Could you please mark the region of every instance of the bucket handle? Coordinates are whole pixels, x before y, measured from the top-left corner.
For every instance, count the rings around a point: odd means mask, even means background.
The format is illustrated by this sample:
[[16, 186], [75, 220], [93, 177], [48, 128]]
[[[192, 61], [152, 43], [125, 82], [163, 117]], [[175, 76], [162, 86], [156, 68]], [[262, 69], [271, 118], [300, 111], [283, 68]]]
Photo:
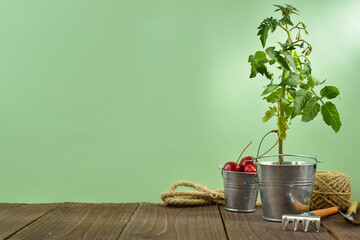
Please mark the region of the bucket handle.
[[322, 163], [324, 162], [319, 160], [315, 157], [317, 156], [313, 157], [304, 155], [296, 154], [275, 154], [273, 155], [266, 155], [254, 158], [253, 161], [255, 161], [257, 159], [271, 157], [285, 156], [289, 156], [300, 157], [307, 158], [315, 160], [316, 163]]
[[221, 169], [221, 173], [223, 177], [223, 166], [221, 164], [218, 168], [220, 171]]

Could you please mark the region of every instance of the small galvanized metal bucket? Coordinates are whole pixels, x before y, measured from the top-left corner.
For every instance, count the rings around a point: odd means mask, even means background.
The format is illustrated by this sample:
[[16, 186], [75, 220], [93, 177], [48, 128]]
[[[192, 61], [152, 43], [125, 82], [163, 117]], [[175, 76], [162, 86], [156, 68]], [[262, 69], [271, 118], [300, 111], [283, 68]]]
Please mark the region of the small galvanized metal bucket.
[[298, 214], [309, 211], [310, 202], [312, 193], [316, 169], [319, 162], [316, 158], [303, 155], [293, 154], [277, 154], [258, 157], [257, 159], [271, 157], [287, 156], [314, 159], [316, 162], [298, 161], [284, 161], [282, 165], [279, 165], [277, 161], [255, 162], [263, 210], [263, 219], [271, 221], [281, 221], [282, 215], [285, 214]]
[[220, 168], [223, 178], [224, 182], [225, 204], [225, 209], [229, 211], [242, 212], [254, 212], [255, 210], [258, 193], [257, 174], [255, 173], [236, 172], [230, 171], [224, 171], [221, 166]]

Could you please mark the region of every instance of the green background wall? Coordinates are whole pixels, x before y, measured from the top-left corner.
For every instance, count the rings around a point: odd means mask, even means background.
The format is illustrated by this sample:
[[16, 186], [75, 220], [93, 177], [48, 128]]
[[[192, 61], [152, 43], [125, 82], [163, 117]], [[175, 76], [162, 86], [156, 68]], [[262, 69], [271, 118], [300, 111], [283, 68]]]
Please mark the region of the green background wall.
[[[275, 121], [260, 122], [268, 104], [259, 97], [267, 80], [260, 77], [249, 79], [250, 70], [247, 60], [248, 56], [261, 48], [256, 29], [263, 18], [273, 15], [273, 4], [280, 1], [259, 0], [205, 1], [138, 0], [118, 1], [51, 1], [47, 0], [17, 1], [0, 1], [0, 170], [1, 202], [58, 202], [67, 201], [90, 202], [132, 202], [141, 201], [160, 202], [160, 195], [176, 180], [187, 180], [202, 184], [212, 189], [222, 187], [222, 180], [218, 166], [230, 160], [234, 160], [251, 139], [254, 143], [245, 155], [255, 155], [259, 141], [264, 134], [275, 127]], [[313, 75], [326, 80], [328, 85], [337, 85], [344, 97], [336, 102], [344, 125], [337, 135], [318, 116], [312, 123], [303, 123], [297, 119], [291, 127], [285, 145], [285, 152], [316, 156], [325, 162], [318, 169], [344, 172], [350, 176], [353, 187], [353, 198], [360, 200], [359, 147], [359, 96], [360, 28], [360, 2], [356, 0], [333, 1], [288, 1], [300, 10], [301, 19], [307, 24], [310, 34], [307, 39], [313, 44], [312, 63]], [[274, 136], [268, 138], [264, 148], [273, 144]], [[276, 41], [270, 36], [270, 43]]]

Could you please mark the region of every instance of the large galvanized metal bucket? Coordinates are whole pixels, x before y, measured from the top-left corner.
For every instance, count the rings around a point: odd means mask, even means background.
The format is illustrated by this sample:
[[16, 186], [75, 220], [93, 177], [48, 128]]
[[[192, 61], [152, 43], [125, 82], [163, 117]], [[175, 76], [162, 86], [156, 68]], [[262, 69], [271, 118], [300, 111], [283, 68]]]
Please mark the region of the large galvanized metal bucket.
[[255, 210], [258, 193], [257, 174], [255, 173], [251, 173], [228, 171], [224, 171], [221, 166], [220, 168], [223, 177], [224, 183], [225, 205], [225, 209], [229, 211], [242, 212], [254, 212]]
[[315, 160], [314, 162], [300, 161], [284, 161], [282, 165], [279, 165], [277, 161], [256, 162], [255, 165], [257, 170], [258, 182], [259, 185], [263, 211], [263, 219], [271, 221], [281, 221], [282, 215], [285, 214], [299, 214], [309, 210], [310, 203], [313, 187], [315, 174], [318, 161], [316, 158], [303, 155], [293, 154], [279, 154], [277, 155], [270, 155], [259, 157], [258, 159], [263, 158], [284, 156], [285, 157], [297, 157], [306, 160], [305, 158]]

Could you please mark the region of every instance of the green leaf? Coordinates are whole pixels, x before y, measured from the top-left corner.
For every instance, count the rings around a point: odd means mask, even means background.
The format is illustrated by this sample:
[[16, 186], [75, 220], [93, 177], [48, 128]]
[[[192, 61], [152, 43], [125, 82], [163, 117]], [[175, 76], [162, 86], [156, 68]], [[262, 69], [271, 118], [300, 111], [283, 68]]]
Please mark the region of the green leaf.
[[254, 56], [252, 55], [250, 55], [248, 59], [248, 62], [251, 63], [251, 71], [250, 78], [254, 78], [257, 74], [256, 63], [254, 59]]
[[291, 5], [287, 4], [286, 3], [287, 8], [290, 10], [290, 13], [298, 14], [296, 12], [300, 11]]
[[275, 56], [274, 56], [277, 61], [282, 67], [288, 71], [291, 71], [290, 68], [285, 60], [280, 54], [281, 53], [277, 51], [273, 52], [275, 53]]
[[274, 32], [275, 31], [277, 26], [278, 26], [278, 22], [275, 18], [271, 23], [271, 32]]
[[273, 47], [268, 47], [265, 51], [266, 54], [272, 59], [276, 60], [275, 55], [275, 51], [274, 53], [275, 47], [271, 46]]
[[312, 70], [309, 64], [305, 64], [301, 73], [303, 75], [306, 77], [310, 75]]
[[283, 51], [293, 50], [297, 49], [294, 47], [298, 45], [297, 44], [293, 45], [288, 43], [289, 39], [285, 42], [287, 43], [276, 42], [279, 44]]
[[271, 84], [269, 85], [268, 85], [261, 95], [262, 96], [266, 95], [271, 92], [275, 90], [279, 85], [277, 84]]
[[287, 118], [292, 115], [293, 110], [293, 106], [290, 104], [284, 104], [283, 107], [284, 113], [285, 111], [286, 118]]
[[325, 80], [321, 82], [317, 79], [310, 75], [307, 77], [308, 81], [308, 85], [312, 87], [323, 84], [323, 82], [324, 84], [326, 80]]
[[263, 47], [265, 47], [267, 38], [268, 36], [269, 26], [265, 25], [263, 29], [259, 31], [261, 32], [260, 37], [261, 42]]
[[281, 98], [281, 103], [286, 104], [290, 104], [290, 102], [285, 98]]
[[253, 63], [251, 66], [251, 71], [250, 78], [254, 78], [257, 74], [257, 70], [255, 65]]
[[297, 71], [296, 68], [293, 57], [288, 53], [290, 52], [284, 51], [283, 50], [283, 54], [292, 67], [294, 71]]
[[286, 8], [280, 5], [274, 4], [274, 6], [279, 8], [280, 9], [276, 9], [275, 12], [280, 11], [280, 10], [284, 12]]
[[307, 90], [303, 89], [299, 89], [296, 93], [296, 96], [294, 100], [294, 107], [292, 117], [293, 119], [296, 115], [300, 114], [303, 109], [307, 103], [311, 98], [312, 97], [312, 93]]
[[274, 74], [270, 72], [264, 64], [263, 64], [259, 66], [257, 66], [257, 70], [260, 74], [265, 75], [268, 79], [272, 79], [273, 75]]
[[315, 81], [314, 80], [310, 74], [307, 79], [308, 80], [307, 83], [309, 86], [313, 88], [314, 87], [317, 85]]
[[321, 82], [319, 80], [317, 85], [321, 85], [326, 82], [326, 79]]
[[341, 123], [339, 114], [336, 107], [333, 103], [329, 102], [326, 102], [325, 104], [321, 106], [321, 113], [323, 117], [323, 119], [327, 125], [331, 126], [334, 131], [337, 132], [339, 131], [342, 124]]
[[248, 60], [249, 63], [252, 63], [254, 60], [254, 56], [253, 55], [249, 55]]
[[286, 43], [284, 44], [280, 42], [277, 42], [280, 46], [282, 48], [286, 47], [288, 45]]
[[276, 6], [278, 9], [275, 10], [275, 12], [281, 10], [283, 13], [286, 12], [286, 8], [280, 5], [273, 5]]
[[296, 89], [294, 88], [288, 88], [288, 91], [290, 95], [294, 98], [296, 97]]
[[268, 62], [267, 56], [266, 56], [265, 52], [261, 51], [257, 51], [254, 56], [254, 61], [255, 61], [257, 65], [261, 65], [267, 62]]
[[277, 120], [278, 129], [279, 139], [281, 140], [285, 140], [286, 138], [286, 130], [290, 128], [288, 127], [286, 118], [284, 116], [280, 116], [277, 118], [278, 122]]
[[267, 122], [268, 120], [274, 116], [277, 110], [278, 109], [274, 106], [275, 107], [269, 107], [269, 111], [268, 109], [265, 113], [265, 115], [262, 120], [263, 122]]
[[280, 86], [284, 86], [287, 85], [293, 87], [297, 86], [298, 85], [300, 81], [299, 74], [295, 73], [296, 72], [291, 72], [289, 76], [283, 80], [280, 84]]
[[263, 47], [265, 47], [267, 38], [268, 36], [268, 32], [271, 28], [272, 33], [276, 28], [278, 24], [277, 20], [271, 17], [269, 18], [264, 19], [262, 23], [260, 24], [258, 28], [259, 30], [257, 34], [259, 36]]
[[336, 87], [332, 86], [326, 86], [320, 91], [320, 95], [323, 97], [325, 97], [329, 99], [332, 99], [338, 96], [339, 94], [340, 96], [340, 92]]
[[278, 21], [282, 23], [284, 24], [287, 24], [293, 26], [293, 24], [290, 19], [289, 17], [284, 16], [283, 18]]
[[304, 122], [308, 122], [314, 119], [317, 115], [320, 110], [320, 105], [317, 101], [319, 100], [315, 97], [314, 97], [310, 99], [304, 108], [302, 116], [302, 121]]
[[266, 76], [268, 79], [272, 80], [273, 76], [273, 72], [272, 74], [265, 65], [269, 60], [268, 56], [262, 51], [257, 51], [254, 55], [250, 55], [247, 61], [251, 63], [251, 71], [250, 78], [252, 78], [254, 77], [259, 73]]
[[305, 84], [301, 84], [299, 87], [302, 89], [308, 90], [310, 87], [309, 85]]
[[275, 53], [274, 51], [275, 47], [268, 47], [265, 51], [267, 55], [271, 60], [269, 62], [270, 65], [272, 65], [276, 62]]
[[293, 47], [296, 45], [287, 45], [287, 46], [284, 50], [288, 51], [289, 50], [294, 50], [297, 48]]
[[268, 102], [271, 103], [275, 103], [279, 101], [280, 100], [280, 96], [281, 90], [280, 88], [270, 94], [269, 96], [262, 98], [264, 99]]
[[[300, 81], [303, 81], [305, 78], [303, 75], [299, 74]], [[299, 71], [298, 68], [297, 70]]]
[[259, 25], [261, 26], [260, 30], [257, 35], [261, 36], [260, 37], [260, 40], [262, 44], [263, 47], [265, 47], [267, 38], [268, 36], [269, 26], [267, 25]]
[[285, 3], [286, 7], [279, 5], [273, 5], [279, 8], [274, 11], [276, 12], [281, 10], [283, 15], [283, 16], [287, 16], [287, 17], [291, 15], [289, 14], [294, 14], [298, 15], [297, 12], [298, 10], [292, 6], [287, 4], [286, 5]]

